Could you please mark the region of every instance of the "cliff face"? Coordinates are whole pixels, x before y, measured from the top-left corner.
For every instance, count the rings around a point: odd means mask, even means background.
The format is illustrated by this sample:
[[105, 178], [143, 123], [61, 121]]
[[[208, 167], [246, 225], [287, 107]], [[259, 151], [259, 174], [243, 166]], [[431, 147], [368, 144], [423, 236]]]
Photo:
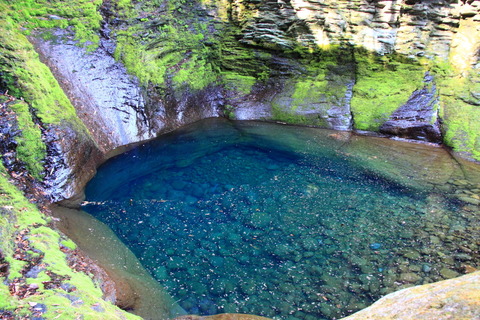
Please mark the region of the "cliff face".
[[[279, 1], [264, 1], [232, 0], [231, 5], [231, 18], [242, 26], [243, 32], [241, 42], [251, 44], [275, 44], [281, 47], [292, 47], [300, 44], [306, 46], [356, 45], [381, 54], [397, 52], [406, 56], [448, 59], [452, 45], [456, 40], [459, 27], [469, 21], [480, 22], [479, 5], [477, 1], [377, 1], [307, 1], [301, 0]], [[471, 48], [467, 52], [463, 52], [463, 59], [471, 63], [475, 62], [476, 48]]]
[[[280, 94], [279, 98], [285, 102], [280, 111], [293, 115], [315, 114], [328, 122], [320, 125], [341, 129], [342, 126], [328, 121], [341, 104], [348, 106], [342, 114], [345, 120], [351, 114], [354, 129], [378, 131], [384, 122], [402, 118], [403, 126], [419, 127], [413, 119], [422, 118], [421, 110], [427, 108], [431, 116], [425, 119], [424, 124], [431, 124], [437, 127], [442, 123], [443, 141], [458, 151], [472, 154], [478, 159], [479, 138], [478, 133], [478, 107], [479, 78], [480, 18], [478, 1], [313, 1], [293, 0], [289, 1], [230, 1], [226, 11], [230, 13], [229, 18], [241, 29], [236, 38], [242, 45], [266, 48], [284, 52], [303, 46], [314, 50], [319, 47], [327, 51], [343, 47], [344, 61], [330, 61], [326, 72], [316, 74], [301, 72], [301, 80], [290, 77], [294, 84], [287, 85], [284, 92], [293, 87], [287, 96]], [[437, 102], [421, 106], [412, 100], [413, 94], [435, 85]], [[342, 97], [337, 92], [345, 92], [349, 98], [350, 83], [353, 87], [351, 100], [345, 99], [340, 103], [330, 100], [325, 107], [318, 105], [328, 97], [335, 96]], [[389, 133], [404, 132], [400, 136], [423, 140], [438, 141], [438, 132], [434, 134], [437, 138], [425, 138], [425, 134], [406, 134], [402, 128], [395, 128]], [[364, 48], [378, 56], [365, 58], [365, 54], [354, 49], [350, 51], [344, 48]], [[425, 72], [429, 72], [434, 78], [429, 85], [421, 82]], [[422, 126], [418, 131], [431, 130]], [[279, 116], [272, 112], [271, 117], [275, 119]], [[334, 65], [344, 68], [335, 70]], [[323, 81], [328, 85], [318, 85]], [[270, 108], [275, 111], [275, 103]]]
[[[56, 168], [64, 166], [50, 181], [56, 199], [67, 198], [76, 193], [92, 174], [103, 155], [120, 146], [145, 140], [206, 117], [224, 116], [237, 119], [262, 119], [345, 130], [365, 130], [432, 142], [442, 142], [468, 157], [480, 160], [480, 74], [479, 70], [480, 34], [480, 6], [478, 1], [452, 3], [447, 1], [254, 1], [241, 0], [189, 2], [174, 0], [163, 3], [119, 1], [95, 1], [87, 11], [80, 2], [72, 1], [61, 11], [53, 1], [51, 10], [57, 10], [59, 15], [36, 13], [38, 17], [27, 25], [39, 22], [52, 26], [70, 24], [69, 29], [37, 33], [30, 37], [44, 62], [53, 72], [76, 110], [76, 114], [89, 128], [88, 133], [78, 125], [65, 127], [68, 139], [59, 139], [38, 102], [41, 93], [29, 89], [19, 93], [33, 108], [34, 114], [49, 133], [49, 154], [57, 150]], [[90, 30], [80, 29], [75, 19], [89, 21]], [[68, 18], [68, 9], [78, 8], [75, 18]], [[4, 87], [14, 89], [18, 79]], [[81, 144], [84, 152], [73, 150]], [[19, 79], [28, 83], [34, 79]]]

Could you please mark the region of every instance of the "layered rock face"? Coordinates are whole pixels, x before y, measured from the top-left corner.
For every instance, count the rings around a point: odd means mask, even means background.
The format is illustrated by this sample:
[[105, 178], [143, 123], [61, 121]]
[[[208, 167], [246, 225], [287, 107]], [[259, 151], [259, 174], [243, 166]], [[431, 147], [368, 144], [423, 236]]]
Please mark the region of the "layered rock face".
[[[263, 105], [262, 112], [272, 119], [290, 122], [300, 122], [338, 129], [349, 128], [348, 123], [355, 129], [377, 131], [392, 115], [395, 119], [411, 98], [432, 94], [438, 96], [438, 100], [430, 105], [423, 115], [426, 127], [404, 116], [401, 124], [389, 121], [383, 132], [408, 138], [437, 142], [442, 141], [456, 150], [478, 158], [477, 146], [480, 140], [478, 133], [478, 118], [479, 92], [480, 8], [479, 1], [316, 1], [230, 1], [231, 20], [242, 29], [237, 38], [242, 45], [274, 50], [274, 54], [296, 50], [299, 46], [308, 47], [314, 50], [319, 47], [327, 51], [333, 48], [351, 48], [342, 52], [347, 61], [334, 61], [323, 72], [311, 73], [300, 70], [298, 74], [290, 76], [290, 82], [278, 77], [276, 82], [285, 84], [284, 90]], [[447, 72], [435, 70], [432, 82], [439, 92], [425, 92], [421, 80], [430, 68], [425, 64], [433, 64], [453, 67]], [[353, 88], [353, 99], [345, 99], [341, 102], [325, 98], [348, 92], [350, 82]], [[442, 129], [437, 126], [431, 140], [428, 134], [418, 134], [418, 130], [427, 132], [438, 119], [442, 120]], [[354, 48], [364, 48], [378, 55], [375, 59], [367, 59]], [[238, 118], [245, 118], [245, 104], [239, 104]], [[307, 113], [327, 121], [322, 122], [304, 118]], [[333, 65], [349, 66], [348, 60], [351, 66], [341, 72], [336, 71]], [[418, 63], [417, 67], [406, 67], [405, 62], [410, 59]], [[338, 115], [342, 114], [342, 121], [332, 121], [331, 113]], [[418, 128], [409, 133], [408, 126]], [[400, 58], [391, 60], [392, 54]], [[329, 85], [318, 85], [322, 81]], [[339, 108], [345, 111], [338, 113]]]
[[[243, 25], [243, 36], [241, 42], [251, 44], [274, 44], [280, 47], [291, 47], [300, 44], [307, 46], [356, 45], [381, 54], [396, 52], [407, 56], [448, 58], [451, 46], [462, 20], [480, 21], [479, 5], [478, 1], [393, 1], [329, 1], [302, 0], [278, 1], [266, 1], [232, 0], [232, 17]], [[471, 58], [476, 52], [464, 52], [466, 59]]]
[[88, 52], [83, 48], [78, 46], [78, 42], [74, 40], [74, 35], [64, 31], [56, 30], [55, 35], [59, 41], [44, 41], [39, 38], [32, 38], [45, 63], [51, 67], [63, 89], [67, 92], [81, 119], [91, 130], [92, 135], [103, 153], [107, 153], [112, 150], [119, 147], [153, 138], [163, 132], [170, 131], [183, 125], [205, 118], [218, 116], [218, 105], [204, 96], [209, 94], [202, 93], [194, 96], [188, 96], [177, 98], [166, 95], [160, 97], [140, 84], [136, 77], [129, 75], [124, 65], [113, 59], [113, 52], [116, 46], [113, 42], [103, 38], [99, 47], [93, 52]]
[[441, 143], [442, 139], [440, 128], [438, 113], [438, 95], [436, 91], [436, 87], [432, 82], [432, 77], [427, 75], [425, 78], [425, 86], [420, 90], [413, 92], [407, 103], [403, 105], [390, 116], [389, 120], [382, 124], [379, 130], [382, 133], [390, 134], [394, 136], [412, 138], [419, 140]]

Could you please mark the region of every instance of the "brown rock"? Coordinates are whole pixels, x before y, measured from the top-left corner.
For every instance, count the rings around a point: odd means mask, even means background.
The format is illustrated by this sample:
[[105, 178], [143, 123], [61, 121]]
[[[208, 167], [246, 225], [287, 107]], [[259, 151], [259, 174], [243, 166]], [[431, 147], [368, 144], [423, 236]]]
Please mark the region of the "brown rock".
[[462, 265], [462, 267], [464, 270], [464, 272], [468, 274], [468, 273], [472, 273], [477, 271], [479, 270], [474, 267], [470, 265], [464, 264], [466, 265]]
[[371, 306], [343, 319], [345, 320], [355, 320], [380, 319], [384, 320], [397, 319], [414, 319], [418, 320], [425, 319], [477, 319], [480, 315], [480, 272], [476, 272], [461, 277], [421, 286], [411, 287], [388, 295], [379, 300]]

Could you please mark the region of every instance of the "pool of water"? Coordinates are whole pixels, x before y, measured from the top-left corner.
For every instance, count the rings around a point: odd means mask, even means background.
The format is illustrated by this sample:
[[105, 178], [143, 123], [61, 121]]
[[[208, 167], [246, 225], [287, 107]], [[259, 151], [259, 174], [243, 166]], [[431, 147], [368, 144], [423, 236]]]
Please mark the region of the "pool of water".
[[[364, 308], [383, 295], [407, 286], [431, 282], [455, 276], [478, 266], [478, 207], [444, 195], [449, 183], [426, 184], [410, 187], [377, 170], [368, 169], [364, 164], [365, 147], [357, 152], [363, 156], [354, 157], [348, 136], [324, 130], [250, 122], [230, 122], [222, 120], [206, 120], [135, 148], [110, 160], [100, 168], [95, 178], [88, 184], [83, 209], [108, 225], [136, 255], [145, 267], [169, 292], [188, 313], [205, 315], [228, 312], [257, 314], [278, 319], [334, 319]], [[378, 159], [382, 154], [367, 153], [367, 158]], [[478, 186], [467, 182], [473, 191]], [[452, 173], [457, 171], [452, 162]]]

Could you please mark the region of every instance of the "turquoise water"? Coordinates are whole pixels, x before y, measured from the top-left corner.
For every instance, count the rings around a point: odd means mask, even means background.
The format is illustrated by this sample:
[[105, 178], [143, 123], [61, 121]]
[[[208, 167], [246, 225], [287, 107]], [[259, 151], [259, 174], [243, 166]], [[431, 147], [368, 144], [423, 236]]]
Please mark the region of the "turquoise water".
[[426, 222], [464, 229], [470, 224], [468, 217], [462, 216], [439, 222], [445, 215], [432, 218], [431, 211], [454, 212], [461, 210], [454, 203], [435, 194], [409, 189], [386, 179], [351, 162], [343, 150], [344, 141], [332, 139], [331, 132], [252, 122], [234, 122], [207, 120], [135, 148], [108, 161], [86, 188], [86, 201], [83, 209], [108, 225], [136, 255], [145, 267], [170, 293], [188, 313], [205, 315], [225, 312], [248, 313], [280, 319], [332, 319], [347, 315], [368, 305], [378, 298], [405, 285], [419, 284], [441, 279], [441, 268], [459, 269], [459, 264], [447, 265], [432, 253], [439, 250], [430, 243], [422, 242], [429, 234], [418, 237]]

